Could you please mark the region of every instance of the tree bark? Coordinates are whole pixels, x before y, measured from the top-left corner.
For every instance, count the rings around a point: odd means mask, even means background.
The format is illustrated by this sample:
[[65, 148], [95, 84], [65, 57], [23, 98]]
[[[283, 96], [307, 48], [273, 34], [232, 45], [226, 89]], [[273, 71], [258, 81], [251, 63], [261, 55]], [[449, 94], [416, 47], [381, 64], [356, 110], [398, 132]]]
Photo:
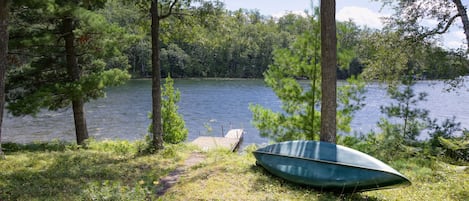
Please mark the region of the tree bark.
[[[80, 79], [80, 70], [78, 66], [75, 46], [74, 43], [75, 37], [73, 32], [74, 28], [74, 21], [72, 17], [67, 17], [63, 19], [65, 45], [67, 68], [67, 72], [71, 82], [78, 82]], [[84, 103], [82, 95], [74, 95], [70, 98], [72, 99], [72, 104], [74, 119], [76, 134], [77, 145], [78, 144], [82, 145], [87, 138], [88, 140], [88, 134], [86, 121], [84, 109]]]
[[3, 153], [1, 143], [2, 145], [2, 134], [3, 116], [5, 104], [5, 76], [7, 68], [8, 42], [9, 37], [8, 30], [9, 4], [9, 0], [0, 0], [0, 159], [5, 158]]
[[321, 123], [320, 140], [333, 143], [336, 143], [336, 112], [337, 108], [336, 93], [336, 86], [337, 84], [336, 79], [337, 57], [337, 50], [336, 43], [337, 45], [336, 27], [335, 12], [336, 4], [335, 0], [321, 0], [320, 11], [321, 35], [321, 57], [322, 83], [321, 88], [322, 92], [321, 111]]
[[466, 9], [462, 3], [461, 0], [453, 0], [457, 8], [458, 12], [459, 16], [460, 15], [463, 26], [464, 31], [466, 38], [467, 46], [468, 50], [466, 51], [469, 51], [469, 20]]
[[163, 138], [161, 106], [161, 83], [160, 60], [160, 45], [159, 41], [160, 27], [160, 17], [158, 11], [158, 0], [153, 0], [151, 6], [151, 16], [152, 22], [151, 26], [152, 48], [152, 126], [152, 136], [153, 134], [152, 143], [153, 147], [157, 150], [164, 149]]

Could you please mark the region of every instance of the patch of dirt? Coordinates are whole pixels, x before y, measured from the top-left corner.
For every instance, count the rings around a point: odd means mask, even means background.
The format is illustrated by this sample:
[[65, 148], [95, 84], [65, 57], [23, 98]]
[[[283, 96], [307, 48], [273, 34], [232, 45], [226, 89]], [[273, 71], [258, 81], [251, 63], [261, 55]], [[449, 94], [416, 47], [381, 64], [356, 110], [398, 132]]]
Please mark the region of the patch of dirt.
[[160, 178], [159, 182], [161, 186], [157, 192], [157, 195], [160, 196], [164, 195], [169, 189], [177, 183], [181, 175], [182, 175], [186, 172], [185, 171], [198, 164], [205, 160], [206, 156], [203, 154], [199, 152], [194, 152], [187, 158], [182, 166], [178, 167], [166, 177]]

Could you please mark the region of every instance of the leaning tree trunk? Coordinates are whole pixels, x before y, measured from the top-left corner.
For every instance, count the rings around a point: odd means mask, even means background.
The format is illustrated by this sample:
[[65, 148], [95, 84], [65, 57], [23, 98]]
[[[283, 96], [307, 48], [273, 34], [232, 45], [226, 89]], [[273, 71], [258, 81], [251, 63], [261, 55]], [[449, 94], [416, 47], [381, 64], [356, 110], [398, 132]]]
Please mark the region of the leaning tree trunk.
[[336, 112], [337, 108], [336, 95], [336, 78], [337, 56], [337, 46], [336, 48], [337, 41], [336, 32], [335, 9], [336, 5], [335, 0], [321, 0], [320, 11], [321, 37], [321, 57], [322, 83], [321, 88], [322, 92], [321, 111], [321, 123], [320, 140], [323, 141], [334, 143], [336, 142]]
[[3, 116], [5, 104], [5, 75], [7, 67], [8, 42], [9, 37], [7, 27], [8, 29], [8, 17], [9, 11], [8, 0], [0, 0], [0, 158], [4, 157], [1, 144], [2, 144], [2, 130]]
[[163, 142], [163, 138], [161, 106], [161, 86], [160, 82], [161, 78], [160, 65], [160, 49], [159, 36], [160, 20], [158, 12], [158, 0], [153, 0], [151, 6], [151, 10], [152, 22], [151, 26], [152, 46], [152, 126], [152, 136], [153, 134], [152, 142], [152, 146], [157, 150], [164, 148]]
[[[65, 45], [67, 68], [67, 72], [71, 82], [78, 82], [80, 79], [80, 70], [78, 66], [77, 61], [76, 52], [74, 44], [75, 37], [73, 32], [74, 28], [73, 18], [69, 17], [63, 18], [64, 32]], [[88, 134], [86, 121], [85, 117], [83, 96], [71, 96], [74, 119], [76, 134], [77, 144], [83, 144], [86, 139], [88, 139]]]
[[458, 12], [459, 16], [460, 15], [464, 30], [465, 36], [466, 36], [466, 40], [468, 48], [467, 51], [469, 51], [469, 20], [466, 9], [462, 3], [461, 0], [453, 0], [457, 8]]

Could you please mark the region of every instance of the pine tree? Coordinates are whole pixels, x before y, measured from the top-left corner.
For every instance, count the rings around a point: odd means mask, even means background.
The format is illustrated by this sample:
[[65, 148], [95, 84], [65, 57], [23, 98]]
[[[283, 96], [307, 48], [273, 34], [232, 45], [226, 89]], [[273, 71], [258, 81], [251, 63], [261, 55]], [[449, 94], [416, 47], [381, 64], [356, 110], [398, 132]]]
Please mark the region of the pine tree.
[[174, 81], [169, 75], [165, 80], [164, 87], [162, 91], [162, 108], [163, 130], [163, 140], [168, 143], [176, 144], [182, 142], [187, 139], [188, 131], [185, 126], [185, 122], [181, 115], [178, 112], [178, 108], [177, 104], [180, 100], [180, 91], [174, 88]]
[[8, 96], [8, 109], [14, 115], [34, 115], [44, 108], [51, 110], [57, 110], [72, 105], [74, 117], [77, 143], [82, 145], [88, 137], [84, 107], [84, 102], [104, 96], [104, 86], [119, 84], [129, 78], [128, 74], [118, 69], [107, 69], [105, 56], [109, 57], [114, 53], [111, 33], [118, 32], [113, 26], [109, 25], [101, 15], [97, 14], [92, 10], [102, 7], [106, 1], [86, 1], [82, 2], [68, 1], [49, 2], [45, 1], [19, 2], [13, 8], [12, 20], [14, 20], [11, 34], [14, 39], [12, 48], [16, 55], [19, 62], [15, 64], [9, 75], [7, 88]]
[[[290, 48], [278, 49], [274, 52], [274, 62], [265, 73], [265, 81], [268, 86], [272, 88], [275, 93], [282, 102], [282, 112], [276, 112], [258, 105], [250, 105], [250, 109], [253, 114], [253, 125], [259, 129], [261, 135], [277, 141], [296, 140], [300, 139], [305, 140], [319, 140], [321, 124], [321, 112], [316, 109], [321, 103], [321, 97], [323, 94], [321, 90], [321, 70], [320, 61], [322, 60], [320, 50], [320, 43], [319, 22], [313, 18], [310, 25], [310, 30], [302, 35], [294, 42]], [[357, 82], [347, 85], [338, 90], [339, 95], [340, 108], [337, 113], [338, 125], [338, 129], [342, 131], [350, 131], [349, 126], [354, 112], [362, 107], [361, 101], [363, 100], [364, 84]], [[349, 52], [346, 48], [340, 52]], [[348, 63], [346, 60], [339, 63]]]

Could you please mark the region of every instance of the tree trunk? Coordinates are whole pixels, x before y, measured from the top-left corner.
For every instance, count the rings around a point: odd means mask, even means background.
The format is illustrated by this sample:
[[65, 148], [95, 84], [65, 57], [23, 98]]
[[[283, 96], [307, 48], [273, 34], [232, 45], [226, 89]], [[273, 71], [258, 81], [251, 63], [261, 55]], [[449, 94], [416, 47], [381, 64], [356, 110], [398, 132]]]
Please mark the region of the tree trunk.
[[336, 95], [336, 86], [337, 50], [336, 43], [337, 45], [336, 29], [335, 12], [336, 4], [335, 0], [321, 0], [320, 11], [321, 37], [321, 57], [322, 83], [321, 88], [322, 92], [321, 111], [321, 125], [320, 140], [333, 143], [336, 143], [336, 112], [337, 108]]
[[5, 104], [5, 75], [7, 68], [8, 43], [9, 36], [8, 33], [8, 23], [9, 5], [9, 0], [0, 0], [0, 159], [5, 158], [3, 153], [1, 143], [2, 145], [2, 130], [3, 116]]
[[[75, 37], [73, 32], [74, 26], [73, 18], [67, 17], [63, 19], [65, 45], [67, 68], [67, 72], [71, 82], [78, 82], [80, 79], [80, 70], [78, 66], [77, 61], [76, 52], [74, 44]], [[84, 104], [83, 97], [79, 96], [71, 96], [74, 119], [76, 134], [77, 144], [83, 144], [86, 139], [88, 139], [88, 134], [85, 116], [84, 108]]]
[[463, 26], [464, 32], [466, 37], [467, 47], [468, 45], [468, 50], [466, 51], [469, 51], [469, 19], [467, 14], [466, 9], [462, 3], [461, 0], [453, 0], [453, 1], [456, 5], [458, 12], [459, 16], [460, 15]]
[[152, 126], [152, 136], [153, 134], [152, 143], [153, 147], [157, 150], [164, 149], [163, 142], [162, 119], [161, 112], [161, 86], [160, 82], [161, 78], [160, 65], [160, 48], [159, 37], [160, 19], [158, 11], [158, 0], [153, 0], [151, 6], [151, 16], [152, 22], [151, 26], [152, 48]]

